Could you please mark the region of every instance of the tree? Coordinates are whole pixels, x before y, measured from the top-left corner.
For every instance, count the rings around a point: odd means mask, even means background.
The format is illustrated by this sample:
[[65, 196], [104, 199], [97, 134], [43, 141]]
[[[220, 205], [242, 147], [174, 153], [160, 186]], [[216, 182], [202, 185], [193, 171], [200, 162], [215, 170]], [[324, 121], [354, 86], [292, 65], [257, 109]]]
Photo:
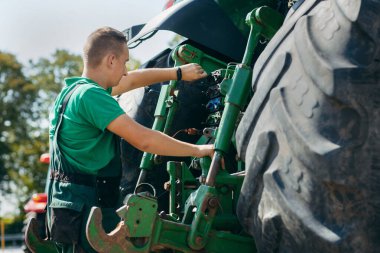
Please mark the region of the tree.
[[11, 179], [8, 172], [14, 169], [12, 157], [13, 153], [17, 152], [17, 145], [19, 141], [28, 139], [28, 126], [27, 122], [35, 120], [32, 110], [33, 104], [38, 92], [36, 87], [24, 75], [22, 65], [16, 59], [14, 55], [0, 52], [0, 158], [0, 188], [4, 190], [9, 190], [8, 184]]
[[29, 123], [29, 137], [31, 141], [22, 144], [18, 149], [19, 150], [17, 159], [20, 163], [18, 168], [28, 168], [27, 171], [20, 175], [21, 170], [14, 172], [13, 181], [17, 180], [19, 185], [27, 188], [25, 192], [27, 196], [36, 191], [41, 192], [44, 190], [47, 174], [47, 165], [39, 163], [39, 156], [49, 150], [48, 146], [49, 140], [48, 134], [49, 120], [49, 112], [53, 105], [55, 98], [63, 86], [63, 79], [70, 76], [80, 76], [83, 69], [82, 61], [80, 56], [69, 52], [65, 50], [57, 50], [49, 57], [29, 62], [29, 78], [38, 91], [38, 93], [33, 104], [32, 113], [35, 117], [34, 121]]
[[17, 61], [14, 55], [4, 53], [0, 53], [0, 128], [0, 188], [7, 193], [11, 193], [22, 202], [34, 192], [40, 192], [44, 190], [47, 173], [47, 165], [39, 163], [39, 156], [43, 153], [48, 152], [48, 117], [50, 108], [58, 92], [61, 90], [64, 77], [76, 75], [80, 75], [82, 70], [82, 64], [81, 57], [70, 53], [64, 50], [57, 50], [48, 58], [42, 58], [35, 62], [29, 61], [30, 66], [26, 69]]
[[138, 60], [134, 58], [130, 55], [130, 58], [126, 65], [128, 71], [134, 70], [139, 68], [141, 64], [142, 63]]
[[69, 52], [65, 50], [57, 50], [48, 58], [41, 58], [36, 61], [30, 61], [30, 77], [34, 85], [39, 88], [39, 94], [38, 99], [36, 102], [36, 107], [40, 113], [42, 108], [42, 114], [39, 115], [39, 119], [45, 122], [48, 117], [49, 109], [58, 93], [62, 88], [64, 78], [71, 76], [80, 76], [83, 69], [83, 64], [80, 56]]

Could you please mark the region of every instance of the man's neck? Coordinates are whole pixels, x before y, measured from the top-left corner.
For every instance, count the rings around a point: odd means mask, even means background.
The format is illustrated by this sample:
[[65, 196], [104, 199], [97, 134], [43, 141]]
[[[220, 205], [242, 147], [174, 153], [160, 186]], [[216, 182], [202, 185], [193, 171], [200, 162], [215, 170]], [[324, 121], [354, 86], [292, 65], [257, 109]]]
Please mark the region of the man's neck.
[[94, 81], [98, 84], [105, 89], [108, 89], [107, 82], [104, 77], [105, 75], [102, 74], [101, 71], [100, 71], [89, 69], [84, 68], [82, 75], [82, 77], [88, 78]]

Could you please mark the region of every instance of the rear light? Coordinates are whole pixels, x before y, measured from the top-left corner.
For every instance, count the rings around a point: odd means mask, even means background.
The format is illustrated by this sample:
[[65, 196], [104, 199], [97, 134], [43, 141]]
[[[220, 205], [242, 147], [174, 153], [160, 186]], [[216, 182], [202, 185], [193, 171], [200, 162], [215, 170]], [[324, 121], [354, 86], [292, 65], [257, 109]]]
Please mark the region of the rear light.
[[169, 8], [174, 5], [175, 1], [176, 0], [168, 0], [166, 4], [165, 5], [164, 10], [165, 10]]
[[41, 155], [40, 158], [40, 162], [42, 163], [49, 164], [50, 162], [50, 155], [47, 153], [45, 153]]
[[41, 203], [46, 203], [47, 201], [47, 194], [45, 193], [35, 193], [37, 194], [33, 194], [32, 198], [34, 202]]

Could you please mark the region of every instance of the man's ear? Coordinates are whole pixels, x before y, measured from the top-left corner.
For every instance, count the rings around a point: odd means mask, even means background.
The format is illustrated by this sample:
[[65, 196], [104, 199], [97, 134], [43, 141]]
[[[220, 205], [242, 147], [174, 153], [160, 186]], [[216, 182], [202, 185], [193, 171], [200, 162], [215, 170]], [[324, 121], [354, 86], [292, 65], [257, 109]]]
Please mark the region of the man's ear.
[[113, 54], [108, 54], [107, 53], [106, 58], [107, 67], [112, 68], [115, 64], [116, 56]]

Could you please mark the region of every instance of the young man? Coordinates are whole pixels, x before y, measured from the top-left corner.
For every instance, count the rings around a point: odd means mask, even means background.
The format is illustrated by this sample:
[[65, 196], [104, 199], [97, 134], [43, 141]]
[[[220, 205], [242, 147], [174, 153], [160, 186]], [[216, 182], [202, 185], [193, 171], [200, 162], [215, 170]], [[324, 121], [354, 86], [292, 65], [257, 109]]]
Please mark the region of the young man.
[[[58, 96], [52, 113], [50, 130], [51, 178], [49, 188], [48, 211], [48, 222], [51, 239], [55, 242], [58, 252], [94, 252], [89, 245], [85, 236], [85, 225], [91, 206], [100, 206], [103, 210], [105, 225], [110, 228], [116, 224], [111, 222], [112, 218], [108, 213], [113, 213], [118, 204], [118, 185], [120, 177], [120, 159], [116, 134], [140, 150], [166, 156], [212, 156], [213, 150], [213, 145], [195, 145], [179, 141], [159, 132], [144, 127], [128, 117], [111, 95], [116, 95], [140, 87], [163, 81], [177, 79], [177, 68], [135, 70], [128, 73], [125, 65], [129, 58], [129, 54], [125, 37], [122, 33], [106, 26], [97, 30], [89, 36], [85, 46], [83, 55], [84, 69], [82, 77], [76, 77], [65, 79], [66, 85]], [[198, 64], [189, 64], [181, 67], [182, 79], [190, 81], [207, 76]]]

